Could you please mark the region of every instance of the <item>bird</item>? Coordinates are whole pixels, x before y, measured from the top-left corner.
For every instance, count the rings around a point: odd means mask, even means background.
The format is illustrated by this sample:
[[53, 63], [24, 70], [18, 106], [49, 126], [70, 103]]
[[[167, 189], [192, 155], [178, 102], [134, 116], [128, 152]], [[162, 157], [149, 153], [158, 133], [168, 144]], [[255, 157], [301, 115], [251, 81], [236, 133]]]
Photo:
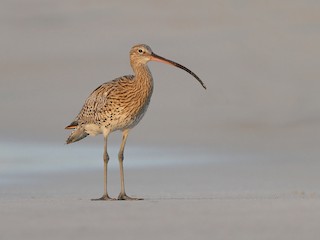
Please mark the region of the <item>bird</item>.
[[[205, 85], [199, 77], [189, 69], [178, 63], [155, 54], [147, 44], [137, 44], [132, 47], [130, 51], [130, 63], [135, 75], [126, 75], [102, 84], [93, 91], [86, 100], [81, 110], [74, 120], [64, 129], [69, 129], [73, 130], [65, 142], [69, 144], [76, 142], [88, 136], [95, 136], [99, 134], [103, 134], [104, 140], [103, 163], [104, 161], [104, 192], [102, 197], [93, 200], [144, 200], [141, 198], [131, 197], [127, 195], [125, 190], [123, 160], [124, 162], [124, 151], [128, 135], [131, 129], [137, 125], [143, 117], [148, 108], [153, 91], [153, 78], [147, 64], [150, 61], [160, 62], [174, 66], [184, 70], [190, 74], [206, 89]], [[122, 131], [122, 139], [118, 156], [120, 172], [120, 181], [121, 189], [117, 199], [110, 197], [107, 190], [107, 177], [109, 157], [107, 149], [108, 138], [109, 134], [118, 130]]]

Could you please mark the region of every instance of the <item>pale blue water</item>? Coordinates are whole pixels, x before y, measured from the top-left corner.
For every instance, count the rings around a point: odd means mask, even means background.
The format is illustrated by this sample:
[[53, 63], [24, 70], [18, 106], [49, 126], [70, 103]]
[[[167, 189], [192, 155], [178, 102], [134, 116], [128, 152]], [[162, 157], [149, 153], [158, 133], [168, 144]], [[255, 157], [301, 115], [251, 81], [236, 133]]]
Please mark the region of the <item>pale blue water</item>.
[[[99, 169], [103, 166], [102, 156], [103, 146], [82, 145], [48, 144], [2, 143], [0, 145], [0, 184], [10, 181], [14, 176], [41, 172], [42, 173], [60, 171], [75, 171]], [[197, 149], [193, 149], [181, 148], [177, 149], [173, 148], [163, 148], [133, 147], [127, 146], [125, 154], [125, 168], [146, 168], [184, 164], [205, 164], [214, 161], [221, 161], [221, 157], [214, 158], [211, 154]], [[109, 167], [112, 169], [118, 168], [118, 159], [117, 161], [118, 146], [110, 146], [108, 151], [110, 158]]]

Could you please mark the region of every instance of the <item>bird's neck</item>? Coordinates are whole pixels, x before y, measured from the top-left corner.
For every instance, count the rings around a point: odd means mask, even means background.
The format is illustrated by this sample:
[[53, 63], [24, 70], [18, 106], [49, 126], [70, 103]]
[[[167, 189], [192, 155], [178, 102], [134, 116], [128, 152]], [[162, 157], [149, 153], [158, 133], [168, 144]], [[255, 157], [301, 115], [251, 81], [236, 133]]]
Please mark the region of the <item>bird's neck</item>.
[[133, 66], [133, 70], [135, 74], [135, 80], [137, 85], [142, 88], [147, 88], [152, 94], [153, 86], [153, 80], [152, 75], [147, 65], [145, 64], [141, 64]]

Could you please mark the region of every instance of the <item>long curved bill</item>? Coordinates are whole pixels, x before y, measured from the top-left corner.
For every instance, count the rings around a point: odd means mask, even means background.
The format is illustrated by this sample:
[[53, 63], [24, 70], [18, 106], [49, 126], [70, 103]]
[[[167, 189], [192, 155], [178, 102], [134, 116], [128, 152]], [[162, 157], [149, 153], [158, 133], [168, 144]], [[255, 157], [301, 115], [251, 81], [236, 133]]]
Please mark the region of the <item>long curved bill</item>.
[[193, 72], [187, 68], [180, 64], [175, 62], [162, 57], [154, 53], [151, 54], [151, 59], [149, 60], [154, 61], [161, 62], [167, 64], [177, 67], [184, 70], [190, 74], [197, 79], [197, 81], [201, 84], [204, 89], [206, 89], [206, 87], [205, 85], [199, 77]]

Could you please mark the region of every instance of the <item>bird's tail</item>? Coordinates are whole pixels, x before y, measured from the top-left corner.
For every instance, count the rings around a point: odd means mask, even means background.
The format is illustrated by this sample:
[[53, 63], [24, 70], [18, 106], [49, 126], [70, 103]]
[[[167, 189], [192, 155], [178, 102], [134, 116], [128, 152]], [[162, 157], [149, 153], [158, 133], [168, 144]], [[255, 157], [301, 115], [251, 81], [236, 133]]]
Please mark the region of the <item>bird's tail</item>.
[[75, 128], [75, 129], [70, 135], [66, 141], [67, 144], [73, 143], [82, 139], [89, 135], [90, 134], [86, 133], [84, 128], [80, 127], [79, 128]]

